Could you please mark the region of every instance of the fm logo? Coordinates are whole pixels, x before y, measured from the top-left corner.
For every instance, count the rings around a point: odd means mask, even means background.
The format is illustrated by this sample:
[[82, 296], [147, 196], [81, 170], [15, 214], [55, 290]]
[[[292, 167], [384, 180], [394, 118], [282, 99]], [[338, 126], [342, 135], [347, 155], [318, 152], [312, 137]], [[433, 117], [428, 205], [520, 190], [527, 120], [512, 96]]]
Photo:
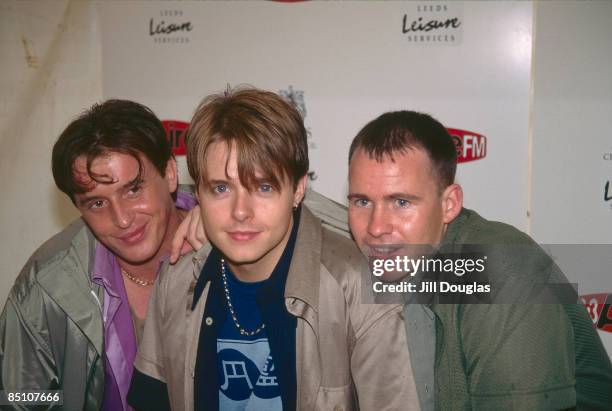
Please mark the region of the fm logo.
[[487, 138], [484, 136], [474, 132], [451, 128], [447, 128], [447, 130], [451, 136], [455, 145], [457, 152], [457, 162], [460, 163], [468, 162], [478, 160], [486, 157], [487, 151]]

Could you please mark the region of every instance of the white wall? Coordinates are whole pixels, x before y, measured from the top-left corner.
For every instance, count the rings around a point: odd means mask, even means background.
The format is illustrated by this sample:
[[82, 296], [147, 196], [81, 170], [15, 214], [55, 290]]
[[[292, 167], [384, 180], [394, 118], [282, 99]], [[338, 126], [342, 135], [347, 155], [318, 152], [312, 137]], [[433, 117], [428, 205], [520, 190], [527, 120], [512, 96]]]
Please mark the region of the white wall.
[[[77, 113], [103, 97], [102, 66], [98, 9], [93, 3], [82, 1], [23, 1], [5, 0], [0, 3], [0, 46], [1, 64], [0, 89], [0, 136], [3, 149], [0, 155], [0, 172], [3, 177], [0, 210], [0, 230], [2, 234], [0, 288], [0, 302], [2, 306], [15, 276], [29, 255], [46, 239], [76, 216], [72, 205], [54, 187], [50, 171], [50, 150], [59, 133]], [[546, 243], [612, 243], [610, 202], [603, 202], [603, 186], [608, 179], [612, 181], [612, 161], [603, 161], [603, 153], [612, 151], [612, 50], [612, 1], [537, 1], [534, 6], [534, 31], [532, 123], [532, 190], [528, 191], [526, 182], [517, 182], [526, 190], [514, 206], [518, 209], [528, 209], [526, 198], [530, 194], [530, 231], [538, 241]], [[567, 275], [580, 283], [581, 293], [612, 292], [612, 277], [602, 270], [574, 277], [575, 269]], [[311, 117], [317, 113], [314, 102], [308, 101]], [[504, 189], [504, 180], [489, 195]], [[610, 267], [612, 263], [602, 261], [600, 267]], [[525, 49], [524, 45], [516, 44], [517, 51]], [[474, 7], [486, 7], [480, 1]], [[463, 179], [469, 179], [469, 173], [464, 172]], [[322, 184], [323, 191], [331, 191]], [[459, 127], [463, 124], [448, 124]]]
[[[532, 144], [533, 160], [532, 184], [531, 233], [539, 243], [566, 245], [549, 248], [571, 282], [577, 282], [579, 294], [612, 294], [612, 201], [604, 201], [604, 186], [606, 181], [612, 181], [612, 154], [609, 161], [604, 159], [604, 153], [612, 153], [612, 37], [612, 1], [537, 1], [535, 9], [535, 52], [533, 61], [534, 85]], [[612, 332], [599, 332], [608, 352], [612, 354]]]
[[0, 2], [0, 108], [0, 147], [0, 174], [2, 178], [2, 194], [0, 202], [0, 230], [2, 237], [0, 251], [0, 302], [2, 306], [16, 275], [31, 253], [44, 241], [77, 216], [69, 200], [55, 188], [51, 172], [51, 148], [57, 137], [72, 118], [86, 107], [101, 97], [101, 70], [99, 36], [93, 4], [80, 1], [4, 1]]
[[603, 153], [612, 152], [612, 35], [612, 1], [538, 1], [536, 9], [536, 36], [534, 66], [532, 213], [531, 232], [538, 241], [546, 243], [612, 243], [612, 210], [609, 203], [603, 201], [604, 180], [612, 179], [612, 161], [603, 160]]

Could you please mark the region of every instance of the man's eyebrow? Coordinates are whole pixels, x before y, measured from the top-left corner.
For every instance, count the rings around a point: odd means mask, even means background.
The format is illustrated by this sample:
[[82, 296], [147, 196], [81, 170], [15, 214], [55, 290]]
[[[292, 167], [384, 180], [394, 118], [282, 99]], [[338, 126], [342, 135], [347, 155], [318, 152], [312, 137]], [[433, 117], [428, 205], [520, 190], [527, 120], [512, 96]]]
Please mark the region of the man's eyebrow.
[[362, 199], [363, 198], [368, 198], [368, 196], [364, 194], [358, 193], [349, 193], [347, 197], [348, 200], [350, 200], [358, 198]]
[[134, 179], [128, 182], [123, 185], [123, 188], [131, 188], [138, 185], [143, 183], [145, 179], [140, 176], [136, 176]]
[[392, 193], [388, 195], [385, 196], [385, 198], [390, 199], [402, 199], [409, 200], [413, 201], [422, 199], [420, 198], [422, 197], [414, 194], [413, 194], [402, 192], [398, 192], [396, 193]]
[[227, 184], [228, 182], [228, 180], [220, 179], [212, 179], [207, 181], [206, 180], [206, 184], [210, 185], [221, 184]]
[[203, 187], [204, 187], [208, 190], [213, 190], [213, 188], [217, 185], [222, 185], [220, 184], [227, 185], [231, 183], [227, 180], [221, 179], [212, 179], [203, 182]]

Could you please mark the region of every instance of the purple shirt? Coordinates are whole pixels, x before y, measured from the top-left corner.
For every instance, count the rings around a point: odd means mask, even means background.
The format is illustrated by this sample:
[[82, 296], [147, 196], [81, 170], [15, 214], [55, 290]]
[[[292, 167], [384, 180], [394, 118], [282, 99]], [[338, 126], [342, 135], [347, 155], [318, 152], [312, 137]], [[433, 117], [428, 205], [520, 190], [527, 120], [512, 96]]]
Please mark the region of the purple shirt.
[[[105, 383], [104, 396], [102, 409], [110, 411], [121, 410], [127, 411], [132, 409], [127, 403], [127, 397], [133, 370], [133, 365], [137, 349], [137, 345], [131, 313], [121, 271], [115, 255], [103, 245], [97, 241], [92, 276], [93, 282], [102, 286], [104, 290], [103, 310], [104, 336], [104, 352]], [[176, 205], [180, 209], [189, 210], [197, 204], [195, 197], [191, 194], [178, 191]]]

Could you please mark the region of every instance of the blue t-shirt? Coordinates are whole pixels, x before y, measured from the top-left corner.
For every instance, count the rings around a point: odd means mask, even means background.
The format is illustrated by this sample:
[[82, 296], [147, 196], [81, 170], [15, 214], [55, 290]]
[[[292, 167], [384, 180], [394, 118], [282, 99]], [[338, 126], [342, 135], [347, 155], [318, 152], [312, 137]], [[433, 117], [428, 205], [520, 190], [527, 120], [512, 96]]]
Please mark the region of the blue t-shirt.
[[[282, 402], [273, 359], [271, 353], [265, 328], [254, 336], [241, 335], [229, 312], [217, 338], [217, 366], [219, 390], [219, 409], [224, 411], [228, 410], [282, 411]], [[248, 331], [255, 331], [262, 323], [261, 313], [256, 302], [256, 291], [269, 280], [253, 283], [247, 283], [239, 280], [234, 276], [226, 265], [226, 272], [231, 301], [241, 327]]]

